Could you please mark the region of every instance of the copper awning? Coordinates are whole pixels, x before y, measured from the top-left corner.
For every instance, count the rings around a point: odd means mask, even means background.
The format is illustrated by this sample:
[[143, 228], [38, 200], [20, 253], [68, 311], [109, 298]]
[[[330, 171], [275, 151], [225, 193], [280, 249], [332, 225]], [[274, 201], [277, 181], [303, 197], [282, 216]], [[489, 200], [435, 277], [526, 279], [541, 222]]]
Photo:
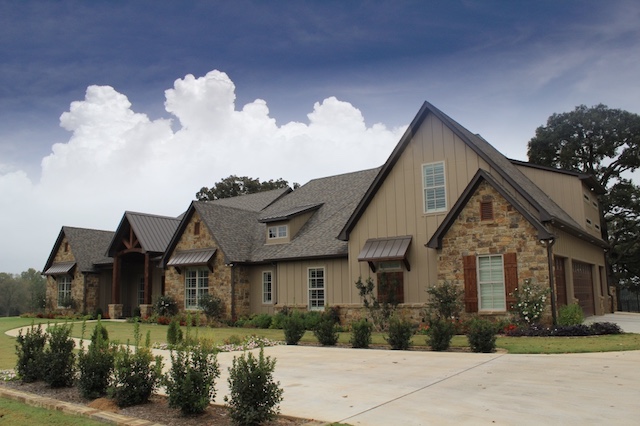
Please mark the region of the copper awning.
[[368, 239], [358, 256], [358, 261], [367, 261], [373, 272], [377, 271], [376, 270], [375, 262], [394, 261], [402, 261], [409, 272], [410, 266], [406, 256], [413, 236], [402, 236], [395, 237]]
[[53, 263], [42, 275], [65, 275], [69, 274], [75, 266], [76, 262], [71, 261], [69, 262], [63, 262]]
[[216, 252], [216, 249], [202, 249], [198, 250], [178, 251], [171, 257], [166, 266], [172, 266], [179, 270], [183, 267], [188, 266], [206, 265], [213, 272], [212, 264], [210, 266], [210, 262]]

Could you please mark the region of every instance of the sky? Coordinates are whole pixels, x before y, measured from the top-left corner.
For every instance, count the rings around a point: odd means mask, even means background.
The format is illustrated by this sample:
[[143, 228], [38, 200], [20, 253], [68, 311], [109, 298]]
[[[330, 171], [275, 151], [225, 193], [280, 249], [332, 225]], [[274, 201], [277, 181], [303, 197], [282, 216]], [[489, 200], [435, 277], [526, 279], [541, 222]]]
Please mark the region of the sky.
[[97, 1], [0, 1], [0, 272], [17, 273], [32, 268], [41, 271], [63, 225], [115, 231], [126, 210], [176, 217], [186, 210], [197, 191], [233, 174], [267, 180], [280, 178], [303, 185], [311, 179], [381, 166], [426, 99], [468, 129], [481, 135], [508, 157], [526, 161], [528, 142], [551, 114], [572, 111], [576, 106], [600, 104], [640, 114], [640, 3], [631, 0], [443, 1]]

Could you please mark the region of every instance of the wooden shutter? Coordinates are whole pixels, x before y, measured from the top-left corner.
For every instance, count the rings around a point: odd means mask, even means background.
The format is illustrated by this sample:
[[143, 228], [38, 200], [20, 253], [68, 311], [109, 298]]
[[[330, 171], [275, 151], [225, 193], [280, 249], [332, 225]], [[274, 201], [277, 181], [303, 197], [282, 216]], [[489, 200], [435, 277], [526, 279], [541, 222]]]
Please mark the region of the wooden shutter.
[[506, 304], [507, 310], [513, 310], [513, 305], [517, 302], [513, 294], [513, 293], [518, 286], [517, 261], [516, 253], [505, 253], [503, 256], [504, 268], [505, 286], [506, 300]]
[[464, 295], [465, 311], [469, 313], [476, 312], [478, 311], [478, 288], [477, 283], [476, 260], [476, 256], [472, 255], [463, 257], [464, 273]]
[[[404, 303], [404, 293], [403, 272], [399, 271], [400, 272], [380, 272], [377, 274], [378, 284], [378, 301], [381, 303], [387, 302], [393, 304], [400, 303]], [[395, 291], [392, 295], [390, 291], [393, 287]]]
[[480, 204], [480, 217], [482, 221], [488, 220], [492, 220], [494, 219], [493, 208], [493, 202], [491, 201], [482, 201]]

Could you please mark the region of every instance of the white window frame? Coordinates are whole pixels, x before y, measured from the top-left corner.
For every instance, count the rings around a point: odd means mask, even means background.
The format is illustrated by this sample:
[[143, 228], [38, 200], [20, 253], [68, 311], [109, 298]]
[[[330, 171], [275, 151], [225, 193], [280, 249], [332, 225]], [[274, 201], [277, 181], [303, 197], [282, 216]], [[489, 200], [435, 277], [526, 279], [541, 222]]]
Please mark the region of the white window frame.
[[262, 287], [263, 289], [262, 293], [263, 297], [262, 300], [263, 304], [273, 304], [273, 275], [272, 271], [263, 271], [262, 276]]
[[424, 205], [423, 205], [425, 213], [433, 213], [447, 211], [446, 171], [445, 161], [439, 161], [441, 162], [428, 163], [422, 165], [422, 173]]
[[326, 299], [326, 278], [325, 267], [311, 267], [307, 268], [308, 288], [308, 306], [309, 310], [324, 310]]
[[[506, 292], [505, 288], [504, 259], [502, 255], [482, 255], [477, 257], [477, 272], [478, 294], [478, 310], [481, 312], [502, 312], [506, 311]], [[493, 287], [491, 298], [486, 296], [483, 301], [483, 290], [485, 295], [490, 291], [486, 287]], [[488, 267], [483, 267], [483, 259], [489, 259], [489, 263]], [[488, 299], [491, 299], [489, 303]]]
[[195, 268], [187, 268], [185, 271], [185, 309], [190, 310], [200, 309], [199, 304], [199, 300], [201, 295], [209, 292], [209, 270], [205, 267], [199, 267]]
[[57, 275], [56, 278], [58, 294], [57, 299], [57, 308], [65, 308], [60, 304], [64, 299], [71, 298], [71, 286], [72, 280], [71, 276], [67, 275]]
[[268, 237], [269, 239], [286, 238], [287, 238], [288, 234], [288, 225], [275, 225], [273, 226], [269, 226], [267, 231]]

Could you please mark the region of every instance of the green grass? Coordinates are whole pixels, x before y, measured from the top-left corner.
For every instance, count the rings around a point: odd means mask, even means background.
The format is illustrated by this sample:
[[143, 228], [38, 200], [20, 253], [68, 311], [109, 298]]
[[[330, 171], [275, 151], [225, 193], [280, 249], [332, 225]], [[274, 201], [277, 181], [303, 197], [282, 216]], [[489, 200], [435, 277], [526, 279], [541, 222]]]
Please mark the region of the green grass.
[[0, 370], [15, 368], [16, 361], [15, 350], [16, 338], [7, 336], [5, 332], [12, 329], [31, 325], [32, 323], [36, 324], [41, 323], [54, 322], [54, 320], [47, 319], [12, 317], [8, 317], [4, 318], [0, 318]]
[[90, 419], [84, 417], [66, 414], [58, 411], [35, 407], [19, 402], [7, 399], [0, 398], [0, 423], [15, 426], [49, 425], [52, 426], [103, 426], [103, 423]]
[[502, 348], [513, 354], [551, 354], [574, 353], [619, 351], [640, 350], [640, 334], [628, 334], [576, 337], [498, 337], [496, 344], [498, 348]]

